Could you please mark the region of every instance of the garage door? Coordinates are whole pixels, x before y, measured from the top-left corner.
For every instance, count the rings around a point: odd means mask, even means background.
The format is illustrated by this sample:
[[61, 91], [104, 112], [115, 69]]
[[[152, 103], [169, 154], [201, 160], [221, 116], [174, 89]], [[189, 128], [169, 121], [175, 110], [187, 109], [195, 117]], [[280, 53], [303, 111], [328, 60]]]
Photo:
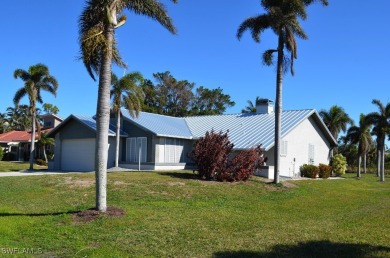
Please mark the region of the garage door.
[[67, 171], [94, 171], [95, 151], [95, 139], [67, 139], [62, 141], [61, 160], [61, 169]]

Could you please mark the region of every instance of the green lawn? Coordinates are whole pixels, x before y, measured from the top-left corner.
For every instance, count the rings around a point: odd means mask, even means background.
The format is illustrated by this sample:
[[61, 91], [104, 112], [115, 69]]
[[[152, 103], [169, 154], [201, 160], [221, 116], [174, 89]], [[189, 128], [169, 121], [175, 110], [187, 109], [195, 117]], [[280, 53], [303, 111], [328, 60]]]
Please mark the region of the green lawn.
[[[14, 162], [4, 161], [0, 161], [0, 172], [11, 172], [16, 171], [25, 170], [29, 169], [29, 163], [27, 162]], [[35, 164], [34, 165], [34, 169], [40, 170], [44, 170], [48, 168], [45, 166], [39, 166]]]
[[[351, 174], [343, 180], [304, 180], [285, 183], [285, 187], [276, 187], [256, 177], [245, 183], [223, 183], [199, 181], [194, 178], [191, 172], [158, 173], [154, 172], [129, 172], [125, 173], [108, 173], [108, 205], [125, 209], [125, 217], [115, 218], [102, 217], [90, 222], [78, 222], [73, 219], [74, 213], [94, 207], [94, 173], [21, 177], [0, 177], [0, 256], [6, 252], [14, 251], [22, 257], [164, 257], [390, 257], [390, 177], [382, 184], [372, 175], [364, 175], [359, 181]], [[36, 252], [27, 256], [26, 252]]]

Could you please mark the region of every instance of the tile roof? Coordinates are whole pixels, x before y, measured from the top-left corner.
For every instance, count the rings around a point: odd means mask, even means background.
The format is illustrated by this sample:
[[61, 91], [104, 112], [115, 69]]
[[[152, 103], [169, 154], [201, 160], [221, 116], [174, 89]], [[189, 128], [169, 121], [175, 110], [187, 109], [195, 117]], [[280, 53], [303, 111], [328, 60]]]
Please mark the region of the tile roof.
[[8, 143], [9, 142], [29, 142], [31, 138], [31, 132], [23, 131], [11, 131], [1, 134], [0, 135], [0, 142]]

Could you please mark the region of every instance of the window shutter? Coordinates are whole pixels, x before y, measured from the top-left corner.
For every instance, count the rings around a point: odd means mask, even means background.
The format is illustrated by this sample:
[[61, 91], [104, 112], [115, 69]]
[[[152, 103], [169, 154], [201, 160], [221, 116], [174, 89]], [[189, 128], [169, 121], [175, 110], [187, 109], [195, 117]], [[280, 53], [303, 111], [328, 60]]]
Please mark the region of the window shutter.
[[315, 162], [315, 146], [313, 144], [309, 144], [309, 157], [308, 164], [314, 164]]

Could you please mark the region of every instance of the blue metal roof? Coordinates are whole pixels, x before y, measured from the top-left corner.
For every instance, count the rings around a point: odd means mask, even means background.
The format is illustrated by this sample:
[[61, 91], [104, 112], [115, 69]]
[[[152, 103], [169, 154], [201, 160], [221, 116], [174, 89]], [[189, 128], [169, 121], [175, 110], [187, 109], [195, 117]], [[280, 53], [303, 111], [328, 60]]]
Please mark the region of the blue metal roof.
[[[274, 145], [275, 113], [265, 114], [248, 113], [248, 114], [215, 115], [211, 116], [206, 116], [186, 117], [185, 119], [192, 134], [196, 138], [204, 136], [207, 131], [213, 130], [216, 132], [224, 132], [229, 131], [228, 135], [230, 140], [234, 145], [234, 149], [246, 149], [261, 144], [264, 149], [267, 150], [271, 149]], [[312, 115], [318, 116], [318, 114], [315, 110], [312, 109], [308, 110], [283, 111], [281, 125], [282, 123], [281, 134], [282, 138], [307, 118]]]
[[140, 112], [139, 117], [137, 118], [132, 118], [130, 115], [128, 110], [122, 108], [122, 114], [125, 118], [141, 127], [142, 128], [147, 130], [158, 136], [167, 137], [181, 138], [186, 139], [192, 139], [193, 137], [186, 123], [184, 118], [180, 118], [162, 115], [149, 113], [145, 112]]

